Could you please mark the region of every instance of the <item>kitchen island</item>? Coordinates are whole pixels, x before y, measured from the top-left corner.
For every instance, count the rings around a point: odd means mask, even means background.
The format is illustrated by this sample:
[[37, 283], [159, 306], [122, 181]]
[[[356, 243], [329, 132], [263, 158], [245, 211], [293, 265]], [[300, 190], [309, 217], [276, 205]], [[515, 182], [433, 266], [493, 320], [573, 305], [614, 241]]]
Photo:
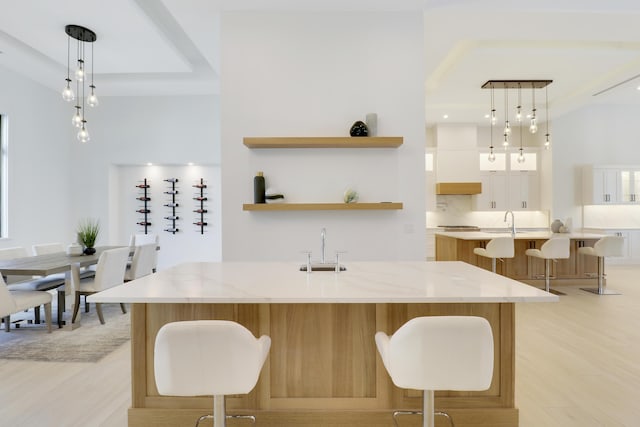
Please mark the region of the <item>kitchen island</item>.
[[153, 345], [160, 326], [173, 321], [199, 319], [226, 319], [241, 323], [257, 335], [268, 334], [272, 341], [271, 350], [256, 387], [249, 395], [227, 397], [228, 413], [254, 413], [260, 426], [390, 426], [392, 409], [419, 409], [422, 403], [420, 391], [398, 389], [391, 382], [377, 353], [373, 336], [378, 331], [392, 333], [410, 318], [426, 315], [476, 315], [489, 319], [494, 335], [495, 364], [491, 388], [481, 392], [436, 392], [436, 407], [450, 412], [458, 426], [518, 426], [518, 411], [514, 404], [515, 358], [515, 336], [514, 319], [516, 302], [556, 302], [556, 296], [462, 262], [347, 262], [345, 272], [300, 272], [298, 263], [223, 262], [183, 264], [88, 297], [90, 302], [115, 303], [132, 303], [132, 405], [129, 411], [129, 426], [191, 426], [196, 418], [211, 410], [212, 400], [206, 397], [186, 398], [159, 396], [153, 376]]
[[[597, 286], [597, 258], [580, 256], [577, 249], [584, 246], [593, 246], [604, 234], [578, 232], [570, 233], [553, 233], [549, 231], [525, 231], [516, 233], [514, 239], [515, 256], [497, 263], [496, 269], [497, 273], [519, 281], [543, 288], [545, 267], [542, 259], [525, 256], [526, 249], [533, 248], [539, 248], [548, 240], [554, 237], [566, 237], [570, 239], [570, 257], [566, 259], [560, 259], [553, 263], [551, 273], [554, 285], [563, 284]], [[442, 232], [438, 231], [435, 235], [436, 247], [436, 261], [462, 261], [491, 271], [491, 259], [474, 254], [473, 249], [477, 247], [485, 247], [490, 240], [496, 237], [512, 235], [506, 232], [501, 233], [476, 231], [466, 232]]]

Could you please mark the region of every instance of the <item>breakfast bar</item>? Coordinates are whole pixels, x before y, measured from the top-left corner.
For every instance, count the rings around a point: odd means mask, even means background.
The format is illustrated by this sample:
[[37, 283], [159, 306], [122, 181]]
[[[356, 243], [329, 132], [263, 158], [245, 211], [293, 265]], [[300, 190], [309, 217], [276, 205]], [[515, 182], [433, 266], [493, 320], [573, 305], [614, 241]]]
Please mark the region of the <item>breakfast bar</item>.
[[437, 392], [435, 406], [450, 413], [459, 427], [518, 426], [518, 411], [514, 403], [515, 359], [515, 302], [556, 302], [557, 296], [468, 264], [456, 262], [348, 262], [344, 272], [301, 272], [299, 264], [286, 262], [249, 262], [185, 263], [91, 296], [91, 302], [132, 304], [131, 334], [132, 340], [132, 402], [128, 418], [129, 426], [190, 426], [200, 415], [212, 411], [209, 397], [186, 398], [159, 396], [153, 374], [154, 342], [158, 329], [168, 322], [199, 319], [228, 319], [244, 325], [256, 336], [265, 334], [271, 337], [272, 347], [256, 387], [249, 395], [227, 396], [227, 412], [255, 414], [260, 426], [392, 426], [391, 411], [397, 409], [417, 409], [421, 407], [421, 392], [401, 389], [392, 384], [376, 351], [374, 336], [377, 331], [392, 333], [410, 318], [428, 315], [476, 315], [489, 319], [494, 337], [494, 374], [490, 389], [479, 392]]

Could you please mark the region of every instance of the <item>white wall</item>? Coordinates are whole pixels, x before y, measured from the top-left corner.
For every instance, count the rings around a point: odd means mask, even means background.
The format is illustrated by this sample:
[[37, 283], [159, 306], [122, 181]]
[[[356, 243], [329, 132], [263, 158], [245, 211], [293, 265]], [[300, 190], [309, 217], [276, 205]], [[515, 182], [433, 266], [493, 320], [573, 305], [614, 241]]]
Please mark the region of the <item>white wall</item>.
[[70, 145], [74, 142], [71, 129], [72, 108], [62, 100], [60, 94], [37, 84], [12, 72], [0, 67], [0, 114], [6, 116], [8, 128], [8, 152], [9, 158], [8, 183], [8, 235], [0, 240], [0, 247], [24, 246], [30, 250], [32, 244], [50, 242], [68, 242], [76, 227], [70, 220], [71, 191], [69, 187]]
[[608, 164], [631, 165], [640, 164], [640, 153], [638, 149], [640, 130], [640, 106], [618, 106], [602, 105], [582, 109], [559, 118], [553, 121], [551, 131], [553, 142], [553, 211], [551, 217], [561, 219], [572, 218], [574, 229], [582, 226], [582, 199], [581, 166], [591, 164]]
[[[99, 108], [90, 111], [88, 117], [91, 140], [88, 144], [73, 143], [71, 153], [72, 161], [71, 178], [74, 193], [72, 219], [74, 225], [83, 217], [96, 217], [100, 219], [103, 230], [97, 244], [126, 244], [129, 240], [131, 222], [135, 223], [136, 214], [126, 207], [130, 199], [130, 190], [124, 191], [125, 186], [136, 185], [130, 184], [122, 166], [141, 166], [150, 161], [164, 172], [156, 172], [161, 176], [172, 171], [171, 167], [183, 168], [187, 175], [187, 163], [193, 162], [197, 165], [217, 166], [220, 161], [220, 145], [218, 100], [213, 96], [187, 96], [183, 97], [101, 97]], [[220, 249], [220, 234], [215, 232], [213, 240], [208, 240], [210, 247], [202, 248], [202, 238], [194, 233], [189, 233], [180, 238], [182, 250], [177, 260], [206, 258], [210, 260], [219, 259]], [[217, 207], [220, 202], [220, 184], [213, 173], [211, 194]], [[163, 234], [160, 224], [151, 231]], [[167, 260], [167, 265], [175, 264], [176, 260]], [[160, 254], [159, 263], [165, 256]], [[166, 243], [164, 249], [170, 250]]]
[[[151, 198], [147, 206], [150, 211], [147, 218], [151, 225], [148, 229], [149, 234], [155, 234], [159, 236], [160, 251], [158, 255], [158, 270], [184, 262], [207, 261], [217, 261], [221, 259], [220, 235], [221, 229], [219, 195], [220, 170], [219, 166], [209, 166], [196, 165], [192, 166], [119, 166], [112, 169], [118, 194], [125, 197], [118, 197], [117, 224], [117, 236], [127, 236], [138, 233], [144, 233], [144, 227], [136, 224], [144, 219], [144, 215], [135, 212], [145, 204], [135, 199], [144, 194], [143, 190], [136, 188], [135, 185], [142, 184], [145, 178], [150, 186], [146, 194]], [[201, 235], [201, 229], [192, 223], [200, 220], [200, 215], [192, 211], [199, 207], [201, 202], [193, 201], [193, 197], [200, 194], [200, 190], [193, 187], [201, 178], [207, 186], [203, 191], [208, 200], [203, 203], [208, 212], [204, 214], [204, 221], [208, 223]], [[164, 218], [172, 214], [173, 209], [163, 205], [173, 200], [172, 196], [163, 193], [173, 188], [172, 184], [163, 180], [177, 177], [175, 201], [179, 205], [175, 210], [177, 216], [176, 227], [179, 231], [175, 234], [164, 231], [174, 223]], [[116, 226], [112, 220], [112, 226]]]
[[[424, 259], [425, 207], [424, 176], [424, 112], [423, 13], [359, 12], [349, 13], [225, 13], [222, 18], [222, 99], [223, 259], [228, 260], [304, 260], [301, 250], [312, 250], [318, 259], [321, 227], [327, 227], [327, 255], [337, 250], [348, 250], [345, 260]], [[243, 136], [346, 136], [352, 123], [371, 112], [378, 113], [378, 135], [404, 136], [404, 145], [397, 149], [351, 149], [249, 150], [242, 143]], [[257, 170], [265, 171], [267, 186], [285, 194], [289, 202], [341, 201], [342, 193], [347, 186], [355, 186], [360, 193], [360, 201], [402, 201], [405, 208], [400, 211], [242, 212], [242, 204], [253, 202], [253, 178]]]

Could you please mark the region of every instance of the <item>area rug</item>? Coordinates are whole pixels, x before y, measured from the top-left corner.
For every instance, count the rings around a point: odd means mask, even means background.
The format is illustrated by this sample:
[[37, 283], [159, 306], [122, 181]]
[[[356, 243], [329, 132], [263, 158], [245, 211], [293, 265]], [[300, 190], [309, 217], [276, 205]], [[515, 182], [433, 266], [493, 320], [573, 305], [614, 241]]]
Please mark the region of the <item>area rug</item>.
[[[103, 304], [103, 310], [105, 325], [100, 324], [93, 304], [89, 313], [82, 313], [81, 327], [72, 331], [60, 330], [55, 324], [52, 333], [48, 334], [45, 325], [35, 325], [22, 321], [19, 328], [11, 327], [11, 332], [0, 331], [0, 359], [25, 360], [51, 362], [68, 362], [95, 363], [118, 348], [130, 339], [130, 316], [121, 312], [119, 304]], [[31, 312], [12, 316], [12, 322], [21, 317], [33, 317]]]

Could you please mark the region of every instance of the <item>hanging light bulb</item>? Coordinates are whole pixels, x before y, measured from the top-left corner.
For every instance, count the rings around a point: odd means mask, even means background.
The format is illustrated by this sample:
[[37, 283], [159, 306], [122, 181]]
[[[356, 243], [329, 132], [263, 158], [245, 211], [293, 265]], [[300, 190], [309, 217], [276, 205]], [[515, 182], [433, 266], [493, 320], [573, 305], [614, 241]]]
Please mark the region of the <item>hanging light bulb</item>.
[[70, 40], [68, 37], [68, 50], [67, 73], [67, 78], [65, 79], [66, 83], [66, 84], [62, 92], [62, 99], [68, 102], [72, 101], [75, 99], [75, 95], [73, 91], [70, 86], [71, 82], [70, 75], [69, 56], [70, 50]]
[[519, 129], [520, 143], [519, 154], [517, 158], [517, 162], [520, 163], [524, 163], [525, 159], [523, 152], [523, 139], [522, 128], [523, 128], [522, 124], [520, 124]]
[[87, 104], [92, 107], [98, 106], [99, 102], [98, 98], [95, 94], [95, 87], [92, 83], [92, 85], [90, 85], [91, 91], [90, 95], [87, 98]]
[[529, 129], [530, 133], [535, 134], [538, 130], [536, 113], [535, 96], [535, 88], [533, 82], [532, 84], [532, 110]]
[[70, 86], [70, 84], [71, 80], [68, 78], [64, 80], [68, 81], [67, 82], [66, 86], [63, 90], [62, 93], [62, 99], [68, 102], [72, 101], [75, 99], [75, 95], [73, 91]]
[[490, 122], [491, 126], [495, 125], [497, 121], [496, 112], [494, 102], [494, 89], [492, 84], [491, 89], [491, 103]]
[[521, 83], [518, 83], [518, 104], [516, 108], [516, 121], [520, 124], [522, 120], [521, 99]]
[[75, 72], [75, 76], [77, 81], [81, 82], [83, 81], [85, 76], [84, 67], [84, 62], [82, 59], [78, 59], [78, 67]]
[[89, 141], [90, 140], [90, 136], [88, 131], [86, 127], [86, 120], [82, 120], [82, 126], [79, 131], [77, 135], [77, 138], [80, 142], [85, 143]]
[[80, 113], [81, 107], [78, 105], [75, 106], [77, 112], [73, 115], [72, 120], [72, 125], [77, 128], [80, 128], [82, 125], [82, 117]]
[[505, 86], [505, 124], [503, 132], [507, 137], [511, 134], [511, 129], [508, 118], [509, 114], [508, 113], [508, 90]]
[[550, 141], [549, 124], [548, 103], [548, 89], [545, 85], [545, 105], [546, 127], [546, 131], [544, 147], [546, 151], [547, 150], [550, 149]]
[[503, 146], [506, 150], [507, 149], [509, 145], [508, 135], [505, 133], [504, 132], [504, 137]]
[[490, 152], [488, 156], [488, 161], [490, 162], [494, 162], [496, 160], [496, 156], [494, 152], [493, 151], [493, 147], [490, 147]]
[[90, 95], [87, 99], [87, 104], [91, 107], [98, 106], [99, 102], [97, 95], [95, 93], [96, 88], [94, 84], [94, 43], [92, 43], [91, 46], [91, 85], [89, 86], [91, 89]]

